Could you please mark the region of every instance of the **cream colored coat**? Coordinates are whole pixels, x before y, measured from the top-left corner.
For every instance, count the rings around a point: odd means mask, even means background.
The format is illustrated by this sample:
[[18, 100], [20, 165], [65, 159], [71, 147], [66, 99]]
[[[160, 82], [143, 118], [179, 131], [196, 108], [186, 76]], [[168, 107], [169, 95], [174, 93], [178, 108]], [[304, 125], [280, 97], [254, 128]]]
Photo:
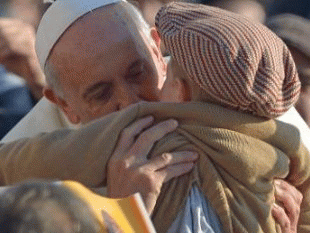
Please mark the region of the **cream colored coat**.
[[[70, 123], [58, 107], [50, 102], [44, 97], [43, 97], [35, 107], [0, 141], [3, 143], [11, 142], [24, 137], [31, 137], [35, 136], [40, 133], [45, 132], [52, 132], [56, 130], [63, 129], [76, 129], [80, 127]], [[310, 152], [310, 129], [301, 117], [297, 112], [295, 108], [291, 108], [289, 111], [279, 118], [279, 120], [293, 125], [299, 129], [301, 133], [301, 137], [306, 147]]]
[[112, 114], [87, 126], [77, 130], [64, 130], [48, 134], [42, 134], [31, 139], [24, 139], [0, 146], [0, 182], [4, 185], [35, 177], [68, 180], [73, 179], [91, 187], [100, 187], [106, 185], [106, 167], [108, 160], [112, 153], [120, 133], [128, 124], [145, 115], [153, 115], [158, 121], [170, 118], [175, 118], [181, 123], [177, 131], [168, 135], [158, 142], [151, 155], [155, 156], [164, 152], [193, 149], [199, 152], [200, 157], [194, 170], [189, 174], [175, 179], [164, 185], [153, 214], [153, 221], [158, 232], [165, 232], [169, 227], [182, 207], [190, 189], [195, 182], [214, 207], [223, 225], [226, 232], [278, 232], [275, 222], [271, 215], [271, 207], [274, 201], [274, 189], [273, 182], [274, 178], [284, 178], [297, 187], [305, 196], [302, 204], [298, 232], [310, 232], [310, 197], [309, 193], [310, 177], [310, 157], [308, 152], [301, 142], [299, 131], [294, 127], [278, 121], [268, 120], [229, 110], [214, 105], [203, 103], [175, 104], [146, 103], [136, 105], [117, 113]]

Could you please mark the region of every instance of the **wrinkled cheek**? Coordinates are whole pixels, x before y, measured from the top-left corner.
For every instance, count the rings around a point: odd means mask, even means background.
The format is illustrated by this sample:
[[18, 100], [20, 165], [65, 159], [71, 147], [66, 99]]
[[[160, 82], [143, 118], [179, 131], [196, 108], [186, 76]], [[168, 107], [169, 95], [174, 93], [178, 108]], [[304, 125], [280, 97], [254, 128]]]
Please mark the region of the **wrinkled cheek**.
[[118, 106], [113, 103], [108, 103], [106, 104], [89, 106], [84, 112], [84, 118], [85, 122], [83, 123], [88, 123], [95, 120], [99, 119], [111, 113], [118, 111], [117, 107]]

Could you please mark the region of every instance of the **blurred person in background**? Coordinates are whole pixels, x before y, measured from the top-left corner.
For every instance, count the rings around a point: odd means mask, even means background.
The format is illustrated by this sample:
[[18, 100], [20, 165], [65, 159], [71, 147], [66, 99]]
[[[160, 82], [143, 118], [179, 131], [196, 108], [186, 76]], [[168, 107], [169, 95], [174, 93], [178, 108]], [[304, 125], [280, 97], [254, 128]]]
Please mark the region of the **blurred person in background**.
[[[24, 1], [20, 6], [19, 10], [14, 10], [15, 14], [22, 16], [24, 13], [23, 20], [27, 16], [30, 18], [35, 17], [28, 22], [10, 17], [14, 1], [11, 2], [7, 1], [0, 3], [2, 15], [7, 17], [0, 17], [0, 139], [25, 115], [31, 110], [34, 105], [42, 96], [42, 90], [45, 83], [44, 75], [39, 65], [35, 51], [34, 45], [35, 43], [35, 28], [40, 18], [38, 14], [39, 10], [32, 6], [28, 6], [30, 11], [25, 11], [26, 5], [31, 3], [31, 1]], [[37, 2], [35, 6], [39, 6], [39, 2]]]
[[49, 2], [45, 3], [44, 4], [44, 0], [7, 0], [9, 3], [6, 5], [8, 6], [7, 11], [7, 15], [10, 17], [21, 20], [26, 23], [31, 25], [36, 29], [43, 14], [50, 4]]
[[170, 2], [177, 2], [192, 1], [196, 1], [194, 0], [129, 0], [128, 2], [132, 3], [134, 5], [140, 9], [144, 18], [149, 25], [151, 26], [155, 26], [155, 16], [159, 9], [166, 4]]
[[310, 127], [310, 20], [306, 18], [292, 14], [286, 13], [284, 14], [280, 14], [272, 17], [267, 20], [267, 26], [277, 34], [286, 43], [289, 48], [291, 52], [297, 67], [299, 75], [300, 80], [302, 85], [301, 92], [299, 100], [296, 105], [296, 109]]
[[232, 0], [228, 1], [223, 0], [219, 0], [214, 3], [214, 6], [216, 6], [229, 11], [240, 14], [247, 17], [252, 20], [257, 22], [264, 23], [265, 21], [266, 15], [264, 6], [259, 2], [255, 0]]
[[297, 15], [308, 18], [310, 17], [310, 5], [308, 0], [272, 0], [268, 2], [267, 1], [266, 7], [267, 5], [267, 17], [270, 17], [278, 15], [278, 14], [289, 13]]
[[[8, 187], [0, 194], [0, 227], [1, 233], [25, 233], [29, 232], [48, 233], [100, 233], [107, 232], [111, 233], [132, 232], [143, 232], [154, 233], [155, 231], [138, 194], [133, 195], [127, 199], [117, 200], [109, 198], [104, 198], [96, 194], [79, 183], [72, 181], [52, 181], [35, 180], [28, 181]], [[132, 207], [139, 207], [134, 211]]]
[[243, 15], [255, 21], [262, 23], [266, 22], [265, 21], [266, 16], [265, 7], [263, 3], [259, 1], [255, 0], [198, 0], [199, 2], [207, 5], [214, 6]]
[[92, 233], [96, 233], [103, 232], [101, 226], [90, 206], [77, 195], [68, 188], [61, 186], [56, 183], [52, 183], [40, 181], [33, 181], [29, 182], [25, 182], [5, 189], [0, 196], [0, 231], [3, 233], [13, 233], [42, 232], [50, 233], [54, 232], [61, 233], [75, 233], [79, 232]]

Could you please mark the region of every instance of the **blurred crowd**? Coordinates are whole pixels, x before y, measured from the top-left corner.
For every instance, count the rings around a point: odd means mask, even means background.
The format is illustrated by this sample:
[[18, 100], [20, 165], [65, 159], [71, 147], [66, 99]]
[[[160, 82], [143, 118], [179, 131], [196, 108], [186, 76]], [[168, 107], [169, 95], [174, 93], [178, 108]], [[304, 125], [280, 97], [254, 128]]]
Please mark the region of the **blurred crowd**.
[[[4, 137], [37, 103], [43, 96], [42, 92], [46, 84], [44, 74], [40, 67], [39, 61], [36, 54], [35, 45], [36, 32], [42, 15], [51, 3], [43, 3], [43, 0], [5, 0], [0, 2], [0, 121], [0, 139]], [[245, 16], [254, 21], [264, 24], [268, 27], [278, 36], [284, 41], [290, 50], [295, 61], [301, 83], [301, 93], [298, 101], [295, 107], [306, 123], [310, 126], [310, 6], [309, 1], [304, 0], [193, 0], [178, 0], [181, 2], [189, 2], [209, 5], [225, 9]], [[155, 26], [155, 16], [160, 8], [172, 0], [138, 0], [134, 1], [128, 1], [135, 5], [141, 10], [144, 17], [151, 26]], [[14, 205], [23, 198], [20, 190], [13, 190], [11, 195], [17, 200]], [[164, 55], [169, 55], [163, 45], [162, 50]], [[0, 218], [4, 219], [5, 213], [0, 211]], [[35, 206], [36, 209], [45, 208], [40, 202], [40, 206]], [[35, 185], [42, 185], [47, 188], [46, 184], [40, 183]], [[55, 189], [55, 187], [48, 187], [48, 189]], [[40, 196], [44, 192], [39, 190]], [[0, 197], [0, 203], [5, 203], [3, 202]], [[63, 195], [59, 190], [59, 195]], [[7, 197], [12, 202], [12, 198]], [[5, 202], [10, 203], [6, 199]], [[27, 189], [28, 192], [32, 191]]]
[[1, 126], [0, 133], [1, 138], [29, 111], [42, 96], [42, 89], [45, 83], [43, 73], [40, 68], [37, 59], [35, 51], [35, 32], [43, 11], [43, 5], [42, 1], [1, 1], [0, 6], [0, 16], [1, 14], [0, 27], [0, 85], [0, 122]]

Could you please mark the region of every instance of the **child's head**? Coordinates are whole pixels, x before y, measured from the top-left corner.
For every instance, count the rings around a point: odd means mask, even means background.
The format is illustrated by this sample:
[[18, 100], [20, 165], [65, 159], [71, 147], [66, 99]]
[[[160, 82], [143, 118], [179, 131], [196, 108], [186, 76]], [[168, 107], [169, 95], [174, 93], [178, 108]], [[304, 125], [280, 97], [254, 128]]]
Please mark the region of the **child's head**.
[[163, 87], [161, 91], [161, 102], [172, 102], [179, 103], [191, 101], [212, 102], [211, 100], [205, 100], [204, 97], [205, 97], [204, 90], [195, 82], [189, 77], [183, 67], [179, 65], [177, 61], [172, 57], [169, 60], [167, 67], [167, 77], [164, 83]]
[[188, 80], [187, 75], [184, 71], [183, 73], [183, 68], [179, 66], [177, 62], [172, 58], [170, 58], [168, 63], [167, 70], [167, 77], [164, 83], [163, 87], [161, 91], [161, 101], [164, 102], [183, 102], [191, 100], [191, 87], [188, 86]]
[[[171, 70], [175, 76], [170, 80], [168, 76], [167, 82], [172, 81], [175, 86], [180, 85], [186, 91], [184, 100], [203, 101], [218, 104], [232, 109], [239, 110], [261, 116], [271, 118], [281, 115], [285, 112], [297, 101], [300, 89], [300, 84], [293, 60], [289, 51], [283, 42], [273, 33], [262, 25], [251, 22], [240, 16], [220, 9], [196, 4], [172, 3], [162, 8], [156, 16], [156, 25], [160, 35], [173, 58]], [[184, 73], [183, 77], [180, 73]]]

